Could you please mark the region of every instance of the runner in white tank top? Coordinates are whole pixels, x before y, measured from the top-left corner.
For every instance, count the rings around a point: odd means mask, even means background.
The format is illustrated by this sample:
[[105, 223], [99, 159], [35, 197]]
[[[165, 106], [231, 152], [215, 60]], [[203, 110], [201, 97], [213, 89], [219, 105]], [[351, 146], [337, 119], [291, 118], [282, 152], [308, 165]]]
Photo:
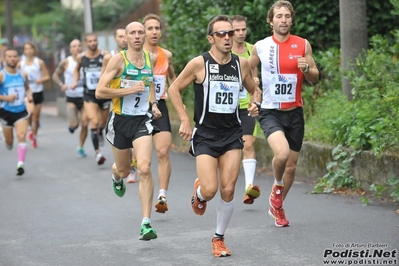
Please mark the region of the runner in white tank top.
[[23, 45], [23, 53], [24, 57], [20, 62], [18, 66], [23, 72], [27, 73], [29, 86], [33, 94], [33, 101], [34, 105], [33, 110], [28, 110], [32, 112], [31, 113], [29, 120], [28, 138], [32, 141], [32, 146], [37, 149], [37, 137], [38, 131], [40, 124], [40, 115], [42, 104], [44, 100], [43, 86], [44, 82], [50, 80], [50, 76], [47, 68], [43, 60], [36, 56], [37, 52], [35, 46], [31, 43], [28, 42]]

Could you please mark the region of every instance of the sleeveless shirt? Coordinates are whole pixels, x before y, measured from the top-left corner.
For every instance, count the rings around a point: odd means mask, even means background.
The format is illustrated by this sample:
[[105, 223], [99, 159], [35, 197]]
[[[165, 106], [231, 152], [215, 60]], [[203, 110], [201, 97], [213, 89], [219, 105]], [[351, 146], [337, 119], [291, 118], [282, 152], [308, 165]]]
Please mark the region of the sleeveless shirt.
[[83, 68], [83, 80], [84, 94], [86, 94], [95, 97], [95, 90], [99, 81], [101, 75], [104, 52], [102, 49], [101, 52], [96, 58], [90, 58], [86, 57], [84, 51], [82, 54], [81, 65], [82, 70]]
[[138, 68], [132, 64], [130, 62], [127, 58], [126, 51], [121, 51], [124, 61], [124, 69], [121, 75], [117, 77], [113, 78], [109, 85], [109, 88], [116, 89], [122, 89], [132, 87], [136, 82], [140, 81], [144, 81], [145, 85], [145, 91], [141, 93], [133, 94], [122, 97], [112, 99], [112, 109], [116, 114], [126, 116], [132, 116], [145, 115], [148, 110], [148, 104], [150, 93], [150, 86], [153, 81], [153, 73], [150, 56], [148, 52], [144, 52], [145, 63], [143, 68]]
[[156, 95], [156, 100], [165, 99], [167, 96], [167, 76], [168, 72], [169, 64], [168, 60], [164, 51], [162, 48], [158, 46], [158, 57], [156, 63], [154, 67], [154, 79]]
[[2, 71], [4, 77], [2, 83], [0, 83], [0, 95], [8, 95], [15, 94], [17, 95], [16, 99], [12, 102], [7, 102], [3, 101], [2, 108], [7, 111], [14, 113], [18, 113], [26, 110], [25, 99], [25, 79], [19, 70], [14, 74], [9, 73], [4, 69], [0, 70]]
[[[242, 86], [240, 90], [239, 102], [240, 104], [240, 109], [247, 109], [250, 101], [250, 95], [246, 89]], [[246, 47], [246, 51], [242, 54], [237, 53], [232, 50], [232, 53], [235, 54], [240, 57], [247, 59], [250, 57], [251, 51], [251, 44], [245, 42]]]
[[27, 65], [26, 62], [26, 58], [22, 60], [21, 61], [21, 70], [26, 73], [27, 73], [30, 90], [34, 93], [37, 93], [43, 91], [43, 84], [37, 84], [35, 81], [40, 78], [41, 78], [42, 74], [41, 67], [40, 69], [39, 59], [38, 57], [34, 57], [33, 63], [31, 65]]
[[202, 84], [194, 83], [194, 93], [195, 97], [194, 104], [194, 121], [196, 122], [196, 126], [204, 127], [213, 131], [227, 129], [241, 125], [241, 121], [239, 117], [238, 107], [239, 97], [239, 92], [242, 85], [242, 80], [239, 60], [238, 56], [232, 54], [230, 62], [224, 65], [218, 64], [211, 56], [208, 51], [201, 56], [204, 58], [205, 76]]
[[298, 67], [297, 58], [305, 56], [307, 40], [294, 35], [290, 35], [289, 39], [284, 42], [279, 42], [272, 36], [266, 38], [257, 42], [255, 45], [259, 57], [262, 64], [262, 83], [263, 93], [262, 108], [269, 109], [273, 109], [280, 108], [285, 109], [302, 106], [302, 86], [304, 74], [300, 70]]
[[74, 98], [79, 98], [83, 97], [83, 72], [81, 67], [80, 71], [80, 77], [78, 83], [78, 85], [73, 91], [70, 87], [73, 82], [74, 78], [74, 73], [77, 63], [73, 58], [72, 56], [68, 56], [67, 59], [68, 62], [67, 67], [64, 72], [64, 81], [67, 86], [67, 91], [66, 89], [65, 94], [67, 97]]

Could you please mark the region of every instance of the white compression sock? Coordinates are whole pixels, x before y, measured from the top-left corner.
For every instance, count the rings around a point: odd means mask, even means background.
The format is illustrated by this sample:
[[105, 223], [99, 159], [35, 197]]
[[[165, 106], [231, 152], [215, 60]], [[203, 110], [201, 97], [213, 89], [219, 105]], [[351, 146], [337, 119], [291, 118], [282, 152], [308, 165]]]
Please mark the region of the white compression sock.
[[220, 200], [217, 207], [217, 222], [216, 233], [220, 235], [224, 235], [225, 232], [229, 223], [230, 219], [232, 216], [234, 209], [235, 203], [234, 198], [231, 202], [226, 202], [222, 199], [220, 199]]
[[283, 179], [279, 181], [278, 182], [275, 178], [274, 181], [274, 183], [279, 186], [283, 186], [284, 184]]
[[201, 201], [205, 201], [205, 200], [201, 194], [200, 191], [200, 185], [197, 189], [197, 196]]
[[162, 196], [166, 198], [167, 194], [167, 191], [164, 189], [160, 189], [159, 192], [158, 198]]
[[256, 165], [257, 161], [254, 159], [244, 159], [242, 162], [244, 171], [245, 179], [245, 188], [247, 188], [249, 184], [253, 185], [254, 178], [256, 169]]

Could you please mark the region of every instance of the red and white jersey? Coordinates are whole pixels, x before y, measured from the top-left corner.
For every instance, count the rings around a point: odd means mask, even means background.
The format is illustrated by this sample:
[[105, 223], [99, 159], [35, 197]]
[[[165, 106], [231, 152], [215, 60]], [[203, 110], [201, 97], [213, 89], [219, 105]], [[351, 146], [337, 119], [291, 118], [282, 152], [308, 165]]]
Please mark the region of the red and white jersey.
[[262, 66], [261, 68], [263, 97], [261, 107], [267, 109], [287, 109], [297, 107], [301, 107], [303, 103], [302, 98], [302, 86], [304, 75], [298, 67], [297, 57], [305, 57], [307, 40], [291, 34], [286, 42], [279, 42], [272, 36], [266, 38], [255, 43], [256, 50]]

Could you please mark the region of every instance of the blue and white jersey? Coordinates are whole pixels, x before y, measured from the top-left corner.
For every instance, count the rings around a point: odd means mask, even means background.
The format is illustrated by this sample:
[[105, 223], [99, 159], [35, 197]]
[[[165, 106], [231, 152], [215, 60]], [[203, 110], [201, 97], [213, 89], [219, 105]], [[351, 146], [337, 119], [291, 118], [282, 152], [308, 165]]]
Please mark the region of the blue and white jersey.
[[4, 110], [14, 113], [18, 113], [26, 110], [25, 99], [25, 83], [26, 81], [19, 70], [14, 74], [8, 73], [5, 69], [1, 70], [4, 77], [2, 83], [0, 83], [0, 95], [9, 95], [14, 94], [18, 97], [12, 102], [3, 101], [0, 105]]

